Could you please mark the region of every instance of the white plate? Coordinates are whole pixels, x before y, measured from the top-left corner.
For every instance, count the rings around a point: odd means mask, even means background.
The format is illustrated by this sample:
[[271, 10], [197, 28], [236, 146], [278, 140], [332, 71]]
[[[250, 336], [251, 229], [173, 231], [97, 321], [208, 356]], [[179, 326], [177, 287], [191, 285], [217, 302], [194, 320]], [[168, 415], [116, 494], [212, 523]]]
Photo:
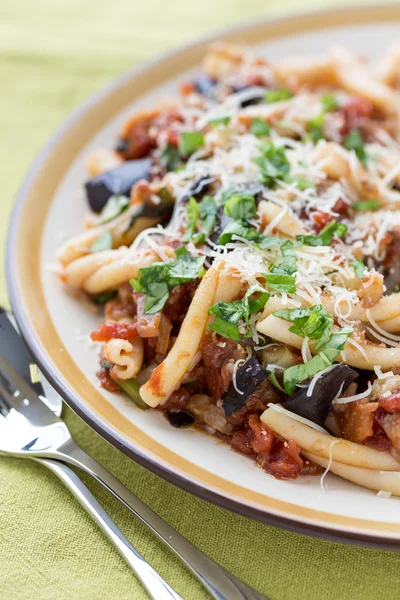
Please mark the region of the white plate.
[[[200, 496], [252, 517], [305, 532], [366, 543], [400, 547], [400, 498], [384, 498], [329, 474], [322, 485], [319, 477], [300, 478], [292, 482], [274, 480], [256, 467], [254, 462], [234, 452], [212, 437], [196, 431], [172, 429], [160, 413], [140, 410], [118, 395], [112, 395], [99, 388], [95, 373], [98, 367], [98, 355], [86, 336], [99, 324], [99, 318], [64, 292], [51, 268], [57, 248], [62, 241], [80, 232], [87, 209], [81, 186], [85, 180], [84, 157], [90, 150], [100, 146], [112, 146], [120, 125], [131, 111], [173, 91], [177, 83], [195, 72], [207, 45], [207, 41], [183, 49], [122, 77], [91, 100], [64, 125], [37, 159], [22, 188], [13, 217], [8, 246], [8, 281], [14, 310], [23, 333], [46, 375], [73, 408], [103, 436], [131, 457], [170, 480]], [[323, 51], [335, 44], [343, 44], [356, 53], [371, 57], [383, 51], [392, 40], [400, 39], [400, 6], [310, 14], [273, 22], [262, 23], [236, 32], [223, 33], [218, 37], [253, 44], [272, 61], [289, 55]]]

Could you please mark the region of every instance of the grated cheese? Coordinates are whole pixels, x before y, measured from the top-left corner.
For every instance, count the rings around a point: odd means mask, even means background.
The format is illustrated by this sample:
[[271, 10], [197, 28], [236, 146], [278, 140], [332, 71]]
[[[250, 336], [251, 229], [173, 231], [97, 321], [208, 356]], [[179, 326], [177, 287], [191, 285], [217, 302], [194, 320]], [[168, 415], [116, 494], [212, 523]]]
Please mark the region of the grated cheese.
[[289, 411], [282, 406], [278, 404], [269, 403], [268, 408], [285, 415], [306, 425], [322, 433], [329, 433], [325, 429], [318, 425], [319, 424], [314, 423], [308, 419]]
[[371, 394], [372, 386], [371, 382], [368, 382], [368, 388], [364, 392], [351, 396], [346, 397], [338, 398], [334, 400], [334, 403], [341, 404], [345, 404], [359, 400], [367, 397]]

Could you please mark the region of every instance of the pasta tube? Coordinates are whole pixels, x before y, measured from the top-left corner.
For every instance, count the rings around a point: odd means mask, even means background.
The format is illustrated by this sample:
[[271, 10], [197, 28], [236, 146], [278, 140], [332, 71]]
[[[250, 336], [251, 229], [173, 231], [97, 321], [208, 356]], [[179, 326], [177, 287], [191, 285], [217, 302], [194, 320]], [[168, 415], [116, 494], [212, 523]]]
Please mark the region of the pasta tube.
[[350, 465], [361, 468], [378, 470], [395, 471], [400, 470], [400, 464], [390, 453], [378, 451], [369, 447], [332, 436], [327, 433], [323, 433], [269, 407], [260, 417], [263, 423], [286, 440], [293, 439], [302, 450], [307, 451], [326, 459], [332, 458], [336, 462]]

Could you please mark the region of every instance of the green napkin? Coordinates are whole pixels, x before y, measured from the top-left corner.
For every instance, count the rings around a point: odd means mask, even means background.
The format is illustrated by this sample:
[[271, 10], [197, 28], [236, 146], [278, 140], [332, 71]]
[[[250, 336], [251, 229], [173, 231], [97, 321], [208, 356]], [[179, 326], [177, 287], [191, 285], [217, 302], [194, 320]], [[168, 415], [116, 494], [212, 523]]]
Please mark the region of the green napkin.
[[[13, 197], [30, 162], [46, 139], [72, 109], [111, 77], [141, 59], [215, 29], [254, 18], [273, 8], [273, 0], [207, 0], [199, 1], [115, 0], [108, 2], [89, 0], [2, 0], [0, 4], [0, 173], [1, 177], [0, 238], [4, 238]], [[77, 442], [104, 465], [187, 538], [237, 576], [275, 600], [367, 600], [383, 596], [388, 600], [399, 598], [400, 554], [337, 544], [293, 534], [240, 517], [193, 497], [145, 470], [111, 447], [67, 409], [64, 415]], [[130, 570], [91, 520], [57, 479], [39, 465], [23, 460], [0, 458], [0, 600], [101, 600], [111, 598], [118, 600], [145, 599], [146, 595]], [[125, 509], [92, 481], [88, 481], [90, 487], [127, 536], [151, 563], [186, 600], [205, 600], [207, 596], [179, 562]], [[281, 0], [279, 9], [304, 9], [305, 5], [297, 0]], [[0, 304], [7, 304], [4, 275], [1, 271]], [[324, 0], [308, 1], [305, 6], [325, 6]]]

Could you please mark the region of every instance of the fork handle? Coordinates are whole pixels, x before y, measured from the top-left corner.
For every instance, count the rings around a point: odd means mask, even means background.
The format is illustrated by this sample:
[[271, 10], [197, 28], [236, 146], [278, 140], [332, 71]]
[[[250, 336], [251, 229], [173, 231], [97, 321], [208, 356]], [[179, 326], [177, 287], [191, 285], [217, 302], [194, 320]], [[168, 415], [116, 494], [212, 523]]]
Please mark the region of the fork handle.
[[133, 570], [146, 589], [150, 596], [154, 600], [183, 600], [145, 560], [140, 553], [136, 551], [99, 503], [83, 482], [73, 470], [62, 462], [49, 459], [34, 458], [35, 461], [46, 466], [51, 471], [66, 485], [85, 510], [89, 513]]
[[125, 486], [111, 473], [93, 458], [88, 455], [71, 440], [58, 450], [54, 457], [69, 463], [83, 470], [94, 478], [118, 499], [140, 519], [162, 541], [183, 561], [193, 574], [208, 591], [215, 600], [269, 600], [268, 598], [242, 582], [228, 572], [198, 549], [152, 510]]

